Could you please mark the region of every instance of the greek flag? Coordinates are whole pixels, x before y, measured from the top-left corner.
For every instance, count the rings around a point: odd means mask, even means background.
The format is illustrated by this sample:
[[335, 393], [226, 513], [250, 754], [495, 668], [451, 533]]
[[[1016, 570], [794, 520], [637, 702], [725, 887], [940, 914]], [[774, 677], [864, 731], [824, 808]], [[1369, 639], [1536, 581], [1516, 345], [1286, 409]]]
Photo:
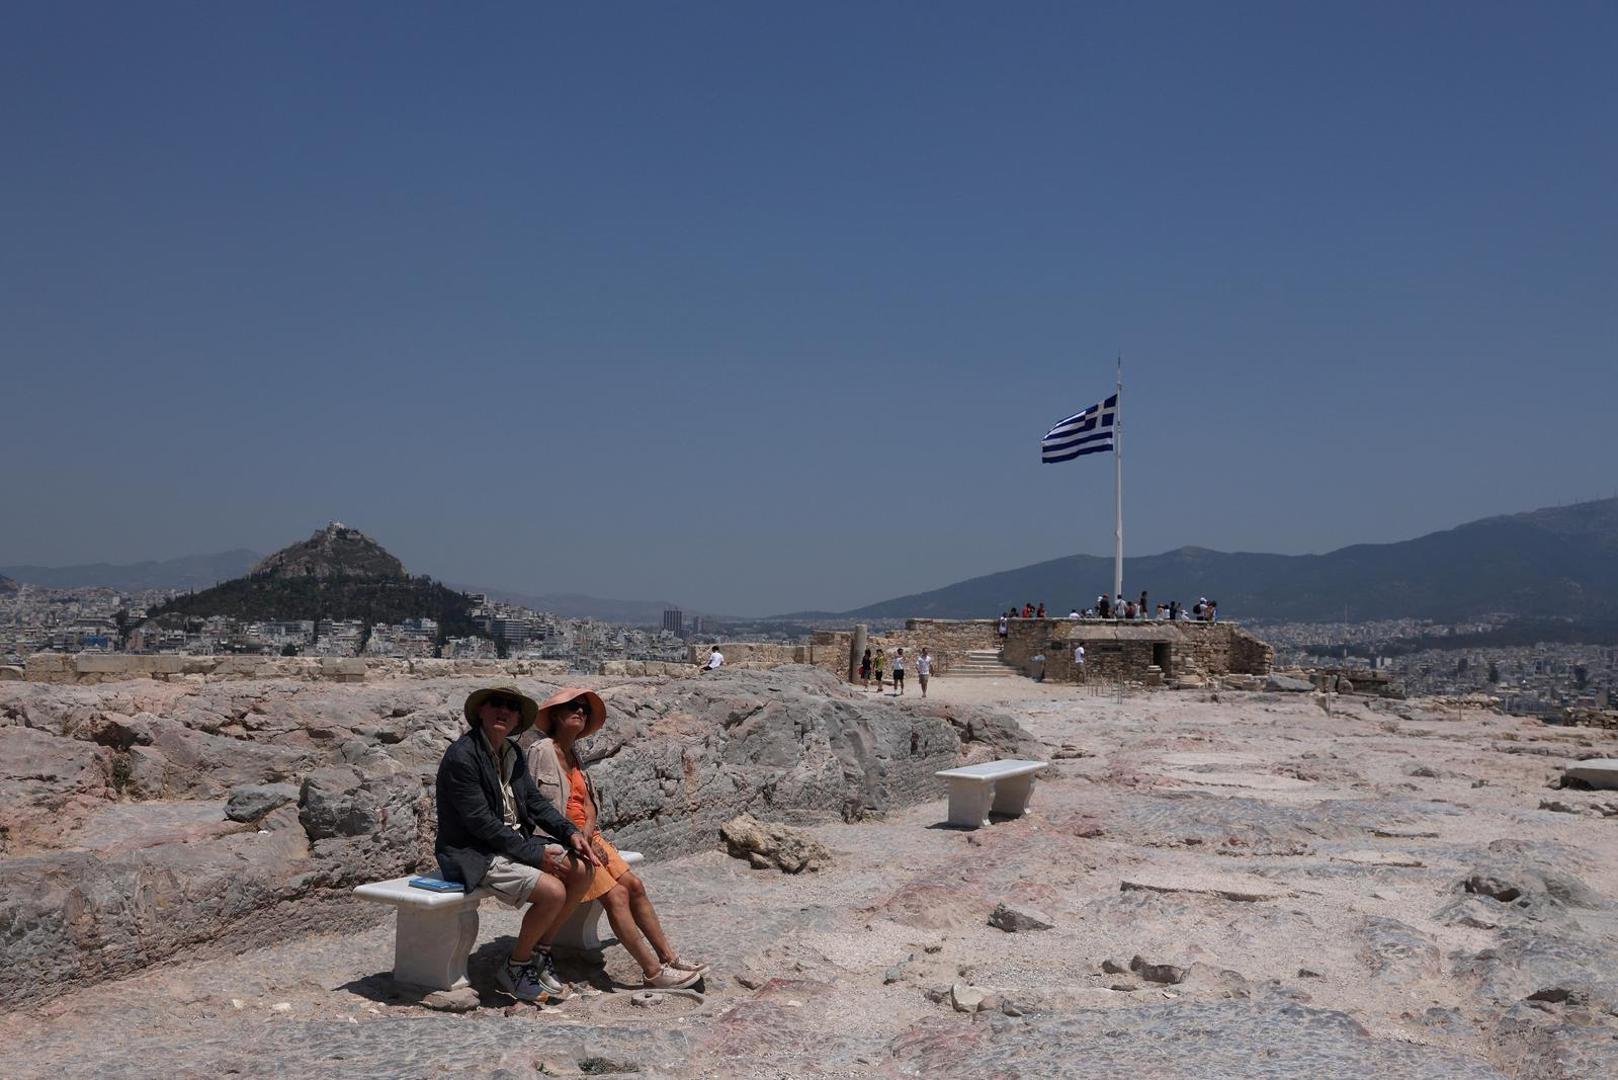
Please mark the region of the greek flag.
[[1114, 447], [1114, 432], [1120, 397], [1115, 393], [1103, 401], [1061, 421], [1044, 436], [1041, 447], [1043, 463], [1055, 463], [1067, 461], [1082, 455], [1112, 451]]

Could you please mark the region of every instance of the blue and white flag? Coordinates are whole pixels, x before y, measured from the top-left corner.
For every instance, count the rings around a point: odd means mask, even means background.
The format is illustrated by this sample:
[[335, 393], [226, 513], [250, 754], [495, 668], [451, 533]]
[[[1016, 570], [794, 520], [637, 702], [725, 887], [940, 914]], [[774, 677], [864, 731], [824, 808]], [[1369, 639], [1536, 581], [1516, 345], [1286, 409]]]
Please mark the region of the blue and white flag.
[[1119, 394], [1114, 394], [1103, 401], [1061, 421], [1046, 434], [1042, 441], [1042, 463], [1055, 463], [1067, 461], [1082, 455], [1112, 451], [1119, 404]]

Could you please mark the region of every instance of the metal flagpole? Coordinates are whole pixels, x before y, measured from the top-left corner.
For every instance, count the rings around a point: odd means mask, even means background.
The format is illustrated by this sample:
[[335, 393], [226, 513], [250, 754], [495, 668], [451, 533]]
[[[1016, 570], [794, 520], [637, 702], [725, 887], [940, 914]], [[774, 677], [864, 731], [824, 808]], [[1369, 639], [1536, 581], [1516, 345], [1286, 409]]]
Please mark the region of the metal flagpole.
[[1115, 483], [1115, 555], [1114, 578], [1114, 604], [1122, 595], [1123, 569], [1122, 465], [1121, 442], [1122, 390], [1121, 353], [1118, 358], [1116, 395], [1116, 403], [1114, 415]]

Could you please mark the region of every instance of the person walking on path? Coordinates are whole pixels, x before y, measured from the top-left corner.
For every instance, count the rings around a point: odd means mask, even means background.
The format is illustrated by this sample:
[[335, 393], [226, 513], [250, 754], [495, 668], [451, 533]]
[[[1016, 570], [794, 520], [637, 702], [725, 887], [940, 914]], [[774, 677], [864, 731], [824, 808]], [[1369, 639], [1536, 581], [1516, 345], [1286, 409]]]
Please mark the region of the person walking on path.
[[923, 647], [917, 661], [917, 676], [922, 698], [926, 698], [929, 679], [931, 672], [932, 659], [927, 648]]
[[586, 772], [576, 744], [602, 728], [606, 718], [606, 705], [598, 694], [584, 689], [563, 689], [545, 701], [540, 707], [535, 727], [543, 736], [530, 748], [529, 767], [533, 781], [541, 793], [554, 804], [564, 806], [567, 818], [585, 838], [598, 860], [589, 883], [576, 903], [600, 899], [615, 935], [642, 969], [644, 989], [661, 990], [683, 989], [699, 981], [708, 969], [706, 965], [681, 961], [665, 935], [644, 884], [600, 831], [596, 791]]
[[902, 696], [904, 692], [904, 683], [906, 667], [903, 647], [901, 647], [897, 649], [893, 664], [893, 682], [898, 696]]
[[1002, 614], [999, 619], [998, 624], [997, 631], [1000, 647], [1003, 651], [1008, 634], [1009, 623], [1007, 614]]
[[1086, 650], [1081, 641], [1075, 645], [1073, 657], [1076, 678], [1081, 683], [1086, 681], [1085, 663], [1086, 659]]
[[437, 832], [434, 851], [442, 879], [461, 883], [469, 893], [483, 886], [513, 909], [527, 904], [514, 948], [496, 967], [495, 978], [502, 989], [523, 1002], [565, 996], [565, 987], [558, 978], [550, 946], [570, 911], [588, 887], [598, 860], [585, 835], [535, 786], [515, 737], [534, 725], [539, 704], [513, 687], [503, 686], [476, 690], [464, 701], [463, 714], [470, 729], [447, 748], [436, 775]]
[[872, 667], [872, 651], [868, 646], [864, 651], [860, 667], [860, 675], [864, 689], [869, 690]]
[[884, 680], [884, 671], [886, 664], [886, 651], [878, 646], [873, 655], [873, 671], [876, 682], [876, 687], [879, 693], [883, 690]]

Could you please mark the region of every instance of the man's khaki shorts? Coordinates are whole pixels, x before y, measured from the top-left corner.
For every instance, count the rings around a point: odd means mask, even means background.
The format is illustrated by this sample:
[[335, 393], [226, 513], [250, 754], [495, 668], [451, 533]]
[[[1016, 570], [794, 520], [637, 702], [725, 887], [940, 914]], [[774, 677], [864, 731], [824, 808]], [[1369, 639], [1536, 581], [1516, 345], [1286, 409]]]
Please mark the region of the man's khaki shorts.
[[[490, 889], [501, 902], [513, 907], [518, 907], [528, 903], [544, 872], [539, 868], [511, 860], [503, 856], [495, 855], [480, 885]], [[548, 852], [559, 852], [563, 850], [558, 844], [547, 845]]]

